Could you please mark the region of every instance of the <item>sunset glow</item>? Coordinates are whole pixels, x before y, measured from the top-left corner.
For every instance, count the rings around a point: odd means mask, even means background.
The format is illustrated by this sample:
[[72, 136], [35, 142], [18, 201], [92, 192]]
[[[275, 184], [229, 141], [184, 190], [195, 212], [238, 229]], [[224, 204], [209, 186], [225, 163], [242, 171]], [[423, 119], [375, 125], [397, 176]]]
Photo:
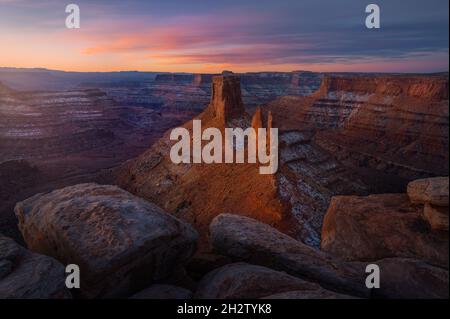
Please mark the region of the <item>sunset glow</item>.
[[63, 25], [66, 15], [64, 2], [54, 0], [42, 1], [37, 5], [34, 1], [18, 0], [0, 0], [0, 39], [2, 46], [0, 53], [0, 66], [11, 67], [39, 67], [71, 71], [114, 71], [125, 70], [191, 72], [219, 72], [227, 68], [237, 72], [256, 71], [289, 71], [303, 69], [315, 71], [425, 72], [448, 71], [448, 14], [439, 8], [448, 6], [448, 2], [439, 0], [419, 3], [405, 11], [400, 1], [378, 1], [383, 10], [382, 28], [375, 31], [364, 28], [364, 4], [360, 1], [346, 1], [345, 5], [334, 1], [328, 1], [328, 10], [312, 5], [313, 1], [292, 1], [287, 5], [278, 4], [274, 1], [229, 1], [221, 4], [209, 1], [168, 1], [161, 3], [150, 1], [108, 1], [108, 5], [101, 1], [78, 1], [81, 11], [81, 28], [70, 30]]

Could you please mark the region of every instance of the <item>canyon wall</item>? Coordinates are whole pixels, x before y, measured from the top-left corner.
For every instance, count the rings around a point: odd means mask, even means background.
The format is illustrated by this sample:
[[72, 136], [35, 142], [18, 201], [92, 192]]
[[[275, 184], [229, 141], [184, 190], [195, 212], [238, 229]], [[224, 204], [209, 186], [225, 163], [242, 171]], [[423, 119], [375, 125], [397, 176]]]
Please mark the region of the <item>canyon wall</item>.
[[[448, 75], [412, 76], [378, 76], [326, 77], [318, 91], [308, 97], [284, 97], [269, 103], [267, 107], [272, 111], [277, 121], [284, 124], [285, 128], [292, 129], [299, 126], [314, 132], [314, 141], [348, 166], [359, 168], [361, 174], [372, 184], [375, 192], [392, 191], [403, 191], [407, 182], [422, 177], [448, 175], [448, 127], [449, 123], [448, 92]], [[388, 190], [382, 185], [391, 185]]]

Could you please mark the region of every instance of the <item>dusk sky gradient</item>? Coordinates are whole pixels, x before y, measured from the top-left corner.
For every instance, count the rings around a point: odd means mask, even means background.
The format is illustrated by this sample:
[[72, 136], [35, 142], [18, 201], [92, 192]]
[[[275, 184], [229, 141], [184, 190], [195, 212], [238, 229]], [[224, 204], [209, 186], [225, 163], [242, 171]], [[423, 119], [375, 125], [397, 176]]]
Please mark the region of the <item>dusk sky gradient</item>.
[[[225, 0], [221, 1], [205, 0], [124, 1], [106, 0], [73, 0], [69, 2], [54, 0], [0, 0], [0, 67], [39, 67], [71, 71], [116, 71], [125, 70], [191, 72], [219, 72], [227, 68], [236, 72], [257, 71], [290, 71], [294, 70], [384, 72], [428, 72], [449, 71], [449, 37], [448, 0], [278, 0]], [[81, 11], [81, 29], [65, 29], [65, 6], [70, 3], [79, 4]], [[366, 29], [365, 24], [365, 6], [371, 3], [377, 3], [381, 9], [381, 29]]]

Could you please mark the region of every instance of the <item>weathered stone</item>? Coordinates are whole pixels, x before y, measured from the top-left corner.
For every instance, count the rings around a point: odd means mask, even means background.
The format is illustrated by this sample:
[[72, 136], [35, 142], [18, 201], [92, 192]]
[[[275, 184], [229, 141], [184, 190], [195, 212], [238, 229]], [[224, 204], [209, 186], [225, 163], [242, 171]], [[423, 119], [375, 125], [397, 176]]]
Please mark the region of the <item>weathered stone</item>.
[[246, 217], [229, 214], [221, 214], [214, 219], [210, 226], [211, 239], [214, 251], [227, 255], [238, 260], [261, 265], [271, 268], [284, 271], [295, 276], [320, 283], [325, 288], [360, 296], [368, 296], [368, 291], [364, 284], [365, 273], [363, 269], [345, 263], [327, 254], [306, 245], [290, 237], [263, 223]]
[[449, 228], [449, 207], [436, 206], [426, 203], [424, 209], [424, 218], [428, 221], [430, 225], [433, 230], [440, 230], [448, 232]]
[[153, 285], [139, 292], [131, 297], [130, 299], [188, 299], [192, 298], [192, 292], [184, 288], [168, 285], [160, 284], [156, 284], [158, 285]]
[[132, 195], [118, 187], [93, 184], [81, 184], [49, 192], [36, 195], [16, 205], [15, 212], [19, 220], [19, 227], [28, 246], [31, 250], [52, 256], [66, 264], [78, 264], [81, 271], [81, 285], [80, 294], [84, 297], [107, 297], [126, 296], [143, 288], [155, 281], [167, 277], [173, 269], [186, 263], [195, 250], [197, 235], [191, 226], [166, 213], [155, 205]]
[[407, 188], [407, 192], [410, 199], [412, 203], [419, 204], [425, 204], [427, 203], [438, 206], [449, 206], [449, 177], [438, 177], [434, 178], [429, 178], [417, 180], [409, 183]]
[[258, 129], [263, 127], [262, 118], [262, 112], [260, 107], [257, 107], [257, 108], [252, 118], [252, 128], [256, 130], [256, 133]]
[[214, 110], [215, 117], [219, 119], [224, 123], [225, 123], [234, 118], [241, 116], [245, 112], [245, 108], [241, 96], [240, 78], [237, 76], [228, 75], [230, 76], [217, 76], [213, 77], [212, 86], [212, 93], [210, 105]]
[[64, 266], [54, 259], [50, 257], [30, 252], [16, 243], [11, 239], [5, 237], [0, 234], [0, 299], [64, 299], [71, 298], [71, 294], [65, 285], [65, 271]]
[[323, 223], [321, 246], [323, 250], [348, 261], [371, 261], [391, 257], [402, 257], [422, 259], [434, 264], [448, 268], [448, 234], [432, 231], [422, 216], [422, 208], [410, 203], [407, 196], [403, 194], [384, 194], [364, 197], [352, 196], [339, 196], [333, 197]]
[[252, 299], [295, 290], [304, 291], [307, 293], [314, 292], [320, 292], [324, 290], [320, 285], [313, 283], [294, 277], [283, 272], [273, 270], [265, 267], [243, 263], [233, 263], [220, 268], [210, 273], [203, 278], [195, 295], [196, 299]]

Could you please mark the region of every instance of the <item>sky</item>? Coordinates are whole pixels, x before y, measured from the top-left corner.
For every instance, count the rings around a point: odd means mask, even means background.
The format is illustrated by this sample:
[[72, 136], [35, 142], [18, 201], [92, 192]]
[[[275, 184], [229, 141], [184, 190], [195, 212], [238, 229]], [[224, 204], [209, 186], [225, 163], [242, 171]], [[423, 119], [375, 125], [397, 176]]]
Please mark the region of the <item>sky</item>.
[[[0, 0], [0, 67], [37, 67], [69, 71], [124, 71], [128, 70], [212, 73], [230, 70], [236, 72], [305, 70], [331, 72], [434, 72], [449, 71], [449, 0], [200, 0], [71, 0]], [[81, 12], [81, 29], [66, 29], [65, 22], [67, 15], [65, 8], [68, 3], [78, 4]], [[366, 5], [376, 3], [381, 9], [381, 29], [366, 29]]]

